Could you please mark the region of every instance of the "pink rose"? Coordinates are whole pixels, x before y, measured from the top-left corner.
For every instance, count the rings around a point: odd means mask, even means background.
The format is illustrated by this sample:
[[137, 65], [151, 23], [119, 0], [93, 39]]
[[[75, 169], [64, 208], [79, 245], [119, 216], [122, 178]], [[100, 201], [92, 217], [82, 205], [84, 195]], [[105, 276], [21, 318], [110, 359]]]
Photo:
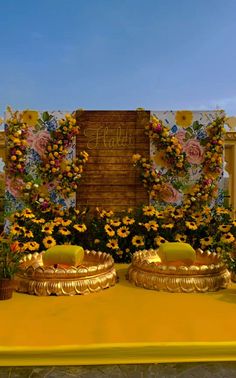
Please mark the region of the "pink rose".
[[187, 161], [192, 164], [200, 164], [203, 162], [204, 156], [203, 157], [204, 151], [199, 142], [196, 140], [191, 139], [190, 141], [189, 139], [183, 147], [183, 151], [186, 153]]
[[22, 190], [24, 186], [24, 181], [20, 178], [14, 178], [12, 179], [8, 177], [6, 179], [6, 188], [15, 198], [19, 198], [21, 195]]
[[32, 130], [29, 130], [27, 138], [27, 142], [29, 143], [30, 147], [34, 149], [40, 156], [42, 158], [44, 158], [45, 154], [45, 150], [48, 143], [51, 138], [50, 139], [50, 134], [48, 131], [44, 130], [38, 131], [37, 133], [33, 133]]
[[186, 134], [186, 130], [182, 129], [180, 130], [174, 135], [178, 140], [178, 142], [182, 145], [184, 144], [185, 134]]
[[161, 198], [164, 202], [171, 203], [176, 203], [181, 200], [182, 196], [182, 194], [175, 189], [170, 183], [165, 183], [164, 185], [163, 183], [160, 193], [161, 194]]

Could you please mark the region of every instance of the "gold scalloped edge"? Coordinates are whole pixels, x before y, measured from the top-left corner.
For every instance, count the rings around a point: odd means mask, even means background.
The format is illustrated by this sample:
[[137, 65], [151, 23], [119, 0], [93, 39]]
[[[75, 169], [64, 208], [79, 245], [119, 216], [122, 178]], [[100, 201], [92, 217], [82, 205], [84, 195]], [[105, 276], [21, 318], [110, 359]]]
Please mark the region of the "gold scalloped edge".
[[[42, 254], [33, 254], [28, 260], [26, 264], [23, 264], [21, 271], [16, 276], [16, 291], [40, 296], [57, 295], [67, 295], [86, 294], [100, 291], [115, 285], [117, 281], [117, 277], [113, 257], [103, 252], [90, 251], [86, 250], [85, 253], [84, 264], [89, 263], [89, 266], [84, 265], [77, 267], [61, 268], [47, 267], [43, 267], [42, 262]], [[31, 265], [27, 264], [31, 261]]]
[[196, 252], [197, 259], [198, 265], [194, 265], [186, 266], [188, 265], [177, 266], [171, 265], [157, 264], [151, 260], [156, 256], [158, 256], [158, 249], [150, 249], [148, 250], [141, 250], [136, 252], [133, 256], [132, 262], [132, 266], [137, 268], [137, 269], [152, 273], [168, 275], [181, 275], [179, 276], [188, 275], [193, 276], [217, 274], [225, 269], [225, 264], [221, 261], [221, 257], [216, 253], [208, 251], [203, 251], [199, 249]]
[[200, 293], [217, 291], [217, 290], [225, 288], [230, 284], [230, 274], [226, 268], [221, 272], [217, 274], [211, 275], [188, 276], [170, 275], [160, 275], [157, 273], [152, 273], [143, 271], [136, 268], [137, 267], [130, 266], [128, 273], [128, 277], [129, 281], [137, 286], [147, 289], [155, 290], [160, 291], [166, 291], [174, 293], [189, 293], [196, 292]]
[[236, 283], [234, 282], [236, 282], [236, 273], [235, 272], [231, 272], [231, 278], [232, 282]]

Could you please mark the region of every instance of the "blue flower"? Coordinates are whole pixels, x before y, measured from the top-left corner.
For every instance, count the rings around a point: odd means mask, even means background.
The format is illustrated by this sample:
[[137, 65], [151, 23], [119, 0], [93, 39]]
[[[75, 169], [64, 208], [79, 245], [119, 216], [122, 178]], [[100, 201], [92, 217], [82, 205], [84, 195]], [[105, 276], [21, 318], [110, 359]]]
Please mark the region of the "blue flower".
[[56, 130], [58, 125], [56, 119], [54, 118], [50, 119], [49, 121], [45, 122], [46, 127], [47, 131], [52, 131]]
[[177, 126], [175, 125], [173, 125], [172, 129], [171, 127], [171, 132], [174, 133], [178, 132], [177, 131]]
[[198, 130], [197, 137], [197, 138], [201, 140], [202, 139], [206, 139], [207, 137], [207, 133], [205, 131], [201, 130], [199, 132]]

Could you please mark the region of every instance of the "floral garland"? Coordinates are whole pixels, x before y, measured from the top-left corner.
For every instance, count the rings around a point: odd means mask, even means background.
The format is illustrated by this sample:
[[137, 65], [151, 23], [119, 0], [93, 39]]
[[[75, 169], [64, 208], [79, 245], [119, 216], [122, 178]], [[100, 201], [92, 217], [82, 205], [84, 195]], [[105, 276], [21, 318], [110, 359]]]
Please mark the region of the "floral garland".
[[[48, 212], [50, 205], [50, 201], [48, 189], [50, 185], [55, 188], [60, 196], [67, 198], [73, 194], [76, 190], [82, 174], [84, 165], [88, 159], [88, 155], [86, 151], [80, 152], [79, 156], [70, 160], [66, 157], [74, 139], [79, 133], [79, 126], [74, 114], [66, 114], [65, 117], [58, 121], [59, 127], [54, 127], [49, 131], [45, 131], [45, 126], [49, 126], [53, 117], [45, 111], [40, 118], [37, 111], [26, 110], [22, 112], [17, 111], [13, 112], [9, 107], [8, 110], [9, 116], [6, 121], [6, 135], [8, 140], [7, 151], [7, 170], [8, 181], [13, 177], [17, 186], [17, 190], [28, 202], [37, 201], [41, 208]], [[26, 173], [27, 153], [27, 149], [31, 147], [36, 151], [40, 158], [40, 162], [38, 168], [38, 176], [36, 182]]]
[[[147, 159], [138, 154], [133, 155], [133, 162], [135, 167], [139, 168], [142, 182], [149, 192], [151, 199], [165, 203], [165, 194], [174, 187], [178, 192], [181, 186], [177, 180], [172, 175], [180, 177], [184, 175], [188, 177], [188, 170], [191, 164], [191, 160], [187, 155], [183, 145], [178, 138], [171, 134], [167, 126], [160, 120], [153, 116], [150, 122], [146, 127], [146, 132], [158, 152], [159, 165], [162, 167], [158, 172], [155, 168], [153, 159]], [[204, 154], [199, 161], [202, 167], [202, 173], [199, 179], [185, 195], [183, 206], [185, 210], [192, 211], [206, 205], [214, 199], [217, 195], [217, 181], [221, 172], [222, 166], [222, 158], [223, 144], [222, 137], [224, 130], [225, 117], [218, 117], [208, 126], [206, 142]], [[202, 127], [196, 122], [194, 126], [197, 128]]]

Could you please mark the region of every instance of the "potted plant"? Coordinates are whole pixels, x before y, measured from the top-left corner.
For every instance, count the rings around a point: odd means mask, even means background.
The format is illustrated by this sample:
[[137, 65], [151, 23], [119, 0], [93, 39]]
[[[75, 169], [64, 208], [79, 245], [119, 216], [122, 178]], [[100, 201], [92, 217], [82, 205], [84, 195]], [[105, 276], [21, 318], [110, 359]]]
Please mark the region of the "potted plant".
[[14, 288], [14, 274], [18, 271], [20, 267], [20, 263], [22, 256], [16, 248], [15, 244], [10, 242], [10, 240], [0, 237], [0, 300], [11, 299]]

